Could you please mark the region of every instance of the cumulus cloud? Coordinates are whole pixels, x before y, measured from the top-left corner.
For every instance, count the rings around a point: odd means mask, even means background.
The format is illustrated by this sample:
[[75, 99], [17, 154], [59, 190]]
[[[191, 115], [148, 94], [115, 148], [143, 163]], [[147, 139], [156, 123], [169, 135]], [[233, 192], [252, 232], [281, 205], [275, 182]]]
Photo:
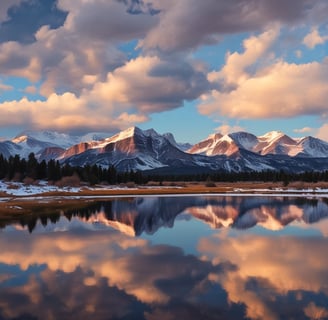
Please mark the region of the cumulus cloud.
[[249, 31], [257, 31], [266, 27], [272, 23], [281, 22], [288, 24], [294, 24], [308, 16], [320, 5], [326, 6], [324, 1], [310, 2], [306, 0], [294, 0], [290, 1], [276, 0], [258, 0], [250, 1], [244, 0], [228, 1], [219, 1], [215, 0], [201, 1], [193, 0], [169, 1], [153, 0], [155, 7], [160, 9], [159, 17], [160, 21], [147, 35], [139, 44], [146, 48], [159, 48], [165, 51], [183, 50], [196, 48], [200, 45], [215, 43], [225, 35]]
[[65, 21], [67, 13], [58, 9], [56, 5], [57, 0], [37, 0], [31, 1], [24, 0], [20, 1], [11, 1], [11, 5], [9, 7], [6, 0], [4, 4], [4, 9], [8, 8], [5, 20], [1, 22], [1, 15], [0, 18], [0, 42], [13, 41], [18, 41], [22, 43], [30, 43], [35, 41], [35, 33], [42, 25], [47, 25], [54, 29], [60, 27]]
[[[34, 127], [38, 129], [53, 129], [61, 131], [84, 130], [95, 128], [103, 130], [113, 130], [122, 129], [138, 123], [147, 121], [150, 113], [172, 109], [183, 105], [184, 100], [192, 100], [198, 97], [208, 86], [205, 74], [186, 61], [164, 61], [155, 56], [139, 57], [108, 73], [105, 81], [97, 81], [93, 84], [89, 83], [90, 89], [83, 89], [79, 95], [72, 92], [66, 92], [61, 94], [51, 93], [45, 100], [33, 101], [24, 98], [19, 101], [11, 101], [0, 104], [1, 119], [0, 124], [5, 126], [9, 124], [17, 126], [21, 125]], [[45, 91], [45, 85], [40, 89]], [[29, 92], [34, 88], [28, 88]]]
[[[213, 72], [208, 75], [209, 80], [213, 82], [218, 81], [222, 87], [228, 87], [234, 88], [245, 81], [249, 78], [249, 74], [247, 68], [255, 65], [265, 55], [272, 46], [274, 42], [277, 38], [279, 34], [279, 28], [275, 27], [257, 36], [253, 36], [243, 41], [244, 53], [233, 52], [235, 53], [227, 53], [226, 58], [226, 63], [224, 67], [218, 72]], [[270, 60], [270, 54], [269, 57]]]
[[321, 36], [317, 28], [313, 28], [310, 33], [305, 36], [303, 40], [303, 42], [308, 48], [312, 49], [314, 48], [318, 45], [323, 44], [328, 40], [328, 36]]
[[323, 140], [328, 141], [328, 124], [326, 123], [321, 126], [321, 127], [317, 129], [316, 137]]
[[150, 12], [146, 12], [142, 14], [132, 14], [136, 11], [132, 11], [122, 1], [109, 1], [101, 0], [83, 1], [79, 0], [74, 2], [66, 0], [59, 0], [59, 7], [70, 12], [66, 26], [68, 29], [92, 40], [97, 39], [114, 41], [127, 41], [145, 36], [146, 33], [154, 26], [157, 21], [157, 17]]
[[129, 41], [142, 36], [152, 27], [155, 16], [150, 14], [128, 14], [126, 5], [117, 1], [74, 1], [74, 2], [62, 0], [57, 2], [61, 12], [69, 12], [64, 24], [56, 29], [48, 25], [42, 25], [32, 36], [36, 39], [32, 43], [24, 44], [17, 42], [6, 42], [0, 45], [0, 53], [1, 73], [8, 75], [26, 77], [33, 82], [42, 80], [41, 92], [45, 97], [54, 92], [62, 92], [69, 91], [78, 94], [85, 88], [90, 88], [90, 78], [94, 80], [92, 84], [97, 80], [104, 80], [108, 72], [125, 63], [128, 58], [116, 46], [119, 42]]
[[134, 113], [126, 109], [116, 110], [114, 103], [109, 104], [99, 101], [98, 102], [90, 100], [88, 96], [84, 96], [78, 97], [72, 93], [67, 92], [61, 95], [53, 93], [45, 100], [32, 101], [25, 98], [18, 101], [14, 101], [4, 102], [0, 104], [0, 109], [1, 117], [0, 124], [4, 127], [10, 126], [39, 129], [47, 129], [70, 132], [75, 131], [89, 131], [97, 128], [100, 130], [117, 130], [125, 128], [147, 120], [147, 116], [142, 114]]
[[108, 74], [106, 82], [96, 84], [90, 95], [96, 99], [102, 98], [105, 101], [114, 101], [123, 105], [128, 105], [133, 106], [142, 112], [157, 112], [176, 108], [182, 105], [184, 100], [191, 100], [195, 99], [209, 87], [204, 73], [198, 71], [190, 64], [181, 60], [177, 61], [165, 61], [155, 56], [151, 56], [143, 57], [142, 56], [130, 61], [123, 66]]
[[237, 125], [231, 126], [228, 124], [222, 124], [222, 125], [216, 128], [215, 131], [224, 135], [231, 133], [242, 131], [245, 131], [244, 128], [241, 127]]
[[314, 129], [309, 127], [305, 127], [298, 129], [296, 129], [292, 130], [296, 133], [310, 133], [314, 131]]
[[[270, 46], [272, 45], [277, 33], [273, 31], [268, 31], [256, 37], [252, 37], [244, 42], [244, 52], [228, 54], [225, 66], [218, 72], [211, 73], [208, 77], [210, 81], [219, 84], [219, 89], [213, 90], [199, 107], [199, 111], [205, 115], [219, 114], [233, 118], [281, 118], [312, 114], [322, 115], [326, 112], [328, 93], [328, 60], [324, 58], [323, 62], [313, 62], [302, 64], [289, 63], [282, 60], [268, 59]], [[254, 44], [247, 46], [248, 41]]]
[[[325, 77], [325, 62], [319, 68], [314, 64], [296, 66], [279, 61], [269, 52], [279, 35], [280, 23], [291, 25], [314, 17], [325, 10], [328, 5], [326, 1], [293, 0], [288, 2], [281, 0], [237, 0], [232, 2], [212, 0], [200, 2], [195, 0], [167, 1], [107, 0], [9, 1], [5, 0], [0, 3], [0, 15], [7, 27], [16, 25], [22, 8], [29, 8], [32, 17], [37, 16], [33, 29], [28, 29], [29, 41], [12, 37], [10, 41], [0, 43], [0, 72], [6, 76], [24, 77], [30, 81], [27, 93], [35, 93], [34, 87], [38, 87], [38, 91], [45, 99], [38, 102], [23, 100], [31, 109], [21, 108], [22, 101], [15, 101], [0, 105], [9, 126], [11, 122], [4, 107], [19, 106], [16, 110], [20, 110], [31, 126], [33, 122], [41, 125], [41, 119], [47, 120], [52, 111], [46, 108], [55, 96], [61, 101], [58, 111], [61, 124], [67, 123], [73, 114], [68, 110], [67, 118], [64, 122], [65, 104], [62, 97], [74, 97], [67, 102], [82, 106], [76, 117], [78, 124], [87, 119], [91, 123], [89, 116], [95, 108], [104, 111], [103, 117], [121, 128], [125, 119], [128, 126], [133, 119], [146, 122], [150, 113], [173, 109], [202, 96], [206, 99], [200, 108], [202, 115], [218, 113], [233, 117], [266, 117], [271, 115], [269, 108], [274, 107], [275, 115], [285, 113], [285, 106], [278, 101], [285, 91], [275, 85], [301, 85], [300, 89], [289, 90], [287, 102], [292, 104], [286, 115], [291, 116], [299, 112], [321, 112], [325, 96], [320, 77]], [[260, 35], [244, 40], [244, 52], [227, 53], [226, 64], [221, 70], [203, 76], [208, 72], [189, 57], [190, 51], [204, 44], [215, 43], [226, 35], [253, 30], [257, 31], [270, 28]], [[139, 50], [134, 50], [131, 55], [121, 50], [120, 44], [139, 41]], [[268, 104], [268, 108], [258, 107], [271, 94], [277, 101]], [[304, 89], [311, 75], [315, 78], [311, 94]], [[311, 70], [310, 75], [301, 79], [295, 79], [307, 69]], [[302, 92], [297, 102], [292, 96], [297, 90]], [[34, 111], [41, 102], [43, 112], [38, 114]], [[210, 88], [216, 88], [210, 95], [204, 96]], [[43, 12], [44, 21], [35, 12]], [[311, 98], [313, 102], [310, 109], [307, 104]], [[9, 9], [16, 4], [17, 11]], [[309, 96], [302, 103], [303, 96]], [[87, 117], [81, 115], [86, 111]]]

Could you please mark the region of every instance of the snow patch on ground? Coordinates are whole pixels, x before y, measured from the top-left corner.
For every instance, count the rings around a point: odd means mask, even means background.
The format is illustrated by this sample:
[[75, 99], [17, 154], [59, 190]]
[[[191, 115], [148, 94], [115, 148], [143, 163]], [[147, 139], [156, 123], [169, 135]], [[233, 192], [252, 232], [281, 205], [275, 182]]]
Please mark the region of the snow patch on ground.
[[8, 195], [19, 196], [24, 196], [31, 195], [40, 194], [48, 192], [57, 192], [55, 191], [64, 192], [79, 192], [82, 188], [64, 187], [60, 187], [52, 185], [48, 185], [47, 182], [43, 181], [36, 185], [27, 185], [23, 183], [19, 182], [8, 182], [0, 181], [0, 192], [4, 192], [8, 194]]
[[[8, 196], [28, 196], [32, 199], [30, 196], [41, 195], [48, 192], [77, 193], [85, 189], [97, 191], [113, 190], [119, 191], [120, 190], [128, 190], [135, 191], [141, 189], [150, 189], [154, 190], [156, 195], [156, 190], [167, 189], [165, 188], [173, 189], [171, 188], [181, 189], [181, 187], [163, 186], [153, 186], [131, 187], [115, 185], [105, 186], [85, 187], [87, 186], [79, 187], [60, 187], [53, 185], [48, 185], [47, 181], [41, 181], [36, 185], [29, 185], [19, 182], [12, 182], [0, 181], [0, 193], [6, 193], [7, 196], [0, 197], [0, 202], [4, 202], [9, 200]], [[265, 189], [234, 188], [232, 192], [213, 193], [210, 195], [238, 195], [243, 196], [247, 195], [254, 196], [266, 196], [270, 195], [274, 196], [278, 195], [295, 196], [328, 196], [328, 189], [313, 188], [303, 189], [285, 189], [281, 188]], [[179, 196], [190, 196], [190, 194], [179, 194]], [[80, 194], [74, 197], [80, 198]], [[98, 196], [90, 196], [95, 198]]]

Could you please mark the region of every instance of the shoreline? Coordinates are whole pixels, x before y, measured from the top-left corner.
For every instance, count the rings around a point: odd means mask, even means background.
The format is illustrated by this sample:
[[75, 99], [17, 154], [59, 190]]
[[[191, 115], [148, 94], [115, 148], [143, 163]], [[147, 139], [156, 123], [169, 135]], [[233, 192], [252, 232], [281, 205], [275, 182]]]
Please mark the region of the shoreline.
[[6, 182], [0, 181], [0, 202], [12, 199], [46, 198], [75, 197], [98, 197], [135, 196], [186, 195], [214, 195], [241, 194], [258, 195], [301, 194], [305, 194], [326, 195], [328, 198], [328, 183], [292, 183], [287, 186], [283, 186], [282, 183], [262, 182], [232, 182], [216, 183], [211, 186], [206, 186], [206, 184], [199, 182], [183, 182], [172, 185], [142, 185], [136, 186], [115, 185], [77, 186], [71, 186], [59, 187], [52, 185], [48, 185], [45, 181], [32, 185], [27, 185], [17, 182]]
[[[181, 183], [174, 186], [137, 186], [133, 187], [121, 186], [68, 187], [60, 188], [48, 185], [43, 182], [36, 186], [32, 186], [9, 182], [8, 185], [1, 181], [0, 206], [0, 221], [13, 218], [27, 217], [31, 215], [53, 212], [57, 212], [69, 208], [77, 208], [85, 206], [87, 203], [118, 198], [153, 197], [212, 196], [226, 196], [235, 197], [240, 196], [244, 197], [248, 196], [286, 197], [297, 197], [328, 198], [328, 184], [315, 184], [311, 183], [284, 187], [281, 183], [265, 183], [249, 182], [227, 183], [218, 183], [214, 186], [208, 187], [203, 183]], [[8, 192], [3, 191], [5, 186], [10, 187], [15, 189], [8, 188]]]

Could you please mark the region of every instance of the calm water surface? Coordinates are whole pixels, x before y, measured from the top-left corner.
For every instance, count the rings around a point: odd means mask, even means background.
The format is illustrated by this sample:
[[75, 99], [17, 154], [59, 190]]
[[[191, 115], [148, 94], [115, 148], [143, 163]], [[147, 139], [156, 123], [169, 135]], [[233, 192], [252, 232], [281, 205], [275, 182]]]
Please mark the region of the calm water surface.
[[83, 209], [67, 210], [49, 215], [43, 215], [3, 222], [0, 231], [0, 319], [198, 319], [328, 319], [328, 200], [323, 198], [252, 197], [138, 197], [87, 203]]

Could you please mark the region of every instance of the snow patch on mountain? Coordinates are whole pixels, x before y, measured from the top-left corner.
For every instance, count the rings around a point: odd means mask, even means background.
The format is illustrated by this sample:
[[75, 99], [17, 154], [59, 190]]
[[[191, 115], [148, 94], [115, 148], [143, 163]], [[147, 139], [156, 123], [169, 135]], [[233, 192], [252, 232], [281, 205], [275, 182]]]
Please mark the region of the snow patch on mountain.
[[293, 139], [280, 131], [271, 131], [262, 136], [256, 137], [255, 135], [245, 132], [240, 132], [232, 133], [227, 135], [213, 134], [204, 140], [196, 144], [186, 152], [193, 154], [203, 154], [208, 156], [223, 155], [232, 156], [242, 149], [261, 155], [287, 155], [291, 157], [314, 157], [323, 158], [328, 157], [328, 143], [319, 139], [311, 137], [307, 137], [300, 139]]

